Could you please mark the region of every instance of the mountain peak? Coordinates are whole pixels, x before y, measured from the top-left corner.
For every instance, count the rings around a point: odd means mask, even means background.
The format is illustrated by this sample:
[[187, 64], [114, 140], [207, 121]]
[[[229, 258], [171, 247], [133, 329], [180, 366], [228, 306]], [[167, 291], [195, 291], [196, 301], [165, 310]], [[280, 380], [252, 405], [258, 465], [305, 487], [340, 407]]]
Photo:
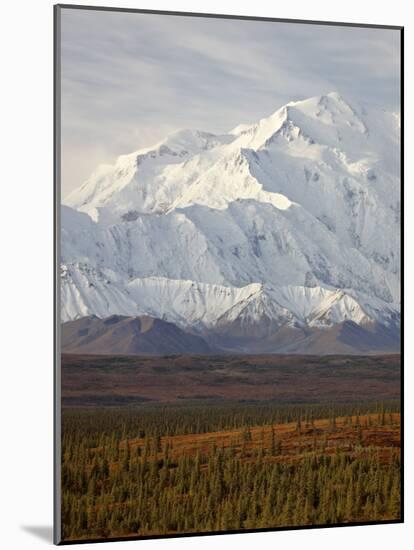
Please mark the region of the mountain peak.
[[[102, 167], [71, 195], [62, 209], [62, 319], [68, 320], [94, 314], [99, 317], [147, 315], [195, 332], [233, 325], [234, 334], [265, 334], [281, 326], [324, 329], [349, 320], [361, 326], [373, 323], [392, 328], [399, 324], [400, 296], [400, 202], [398, 118], [393, 113], [351, 105], [336, 91], [327, 94], [289, 103], [254, 124], [241, 124], [225, 135], [193, 130], [177, 130], [156, 145], [120, 157], [113, 166]], [[378, 239], [379, 229], [386, 228]]]
[[[210, 181], [216, 181], [231, 178], [236, 184], [235, 173], [226, 174], [226, 169], [231, 166], [230, 158], [238, 151], [249, 149], [253, 152], [265, 151], [276, 142], [283, 147], [290, 143], [292, 156], [308, 156], [314, 159], [319, 147], [327, 147], [333, 151], [343, 150], [345, 157], [355, 156], [358, 135], [367, 134], [367, 127], [351, 106], [336, 92], [288, 103], [255, 124], [238, 126], [226, 134], [217, 134], [190, 129], [177, 130], [155, 145], [119, 157], [113, 166], [100, 166], [85, 183], [64, 200], [65, 204], [90, 215], [95, 221], [99, 219], [112, 223], [126, 215], [128, 219], [141, 213], [168, 212], [172, 208], [187, 206], [189, 197], [203, 197], [202, 204], [211, 204], [208, 199], [213, 197]], [[258, 197], [257, 191], [252, 192], [233, 193], [222, 202], [224, 208], [229, 201], [251, 196]], [[236, 182], [240, 190], [246, 189], [250, 175], [246, 173], [244, 183]], [[323, 152], [319, 149], [318, 155], [322, 157]], [[255, 188], [256, 183], [249, 179]]]

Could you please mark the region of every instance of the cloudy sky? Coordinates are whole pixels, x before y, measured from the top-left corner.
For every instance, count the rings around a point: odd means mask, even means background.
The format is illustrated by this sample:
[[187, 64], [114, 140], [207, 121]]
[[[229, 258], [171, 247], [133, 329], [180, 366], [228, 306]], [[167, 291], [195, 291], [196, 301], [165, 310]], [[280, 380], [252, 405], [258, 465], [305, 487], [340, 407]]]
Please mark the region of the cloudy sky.
[[117, 156], [155, 143], [174, 130], [181, 128], [196, 128], [214, 132], [223, 132], [241, 123], [255, 121], [272, 113], [284, 103], [336, 90], [349, 100], [374, 104], [397, 110], [399, 105], [399, 31], [391, 30], [204, 18], [98, 11], [62, 9], [62, 196], [66, 195], [85, 180], [99, 163], [112, 163]]

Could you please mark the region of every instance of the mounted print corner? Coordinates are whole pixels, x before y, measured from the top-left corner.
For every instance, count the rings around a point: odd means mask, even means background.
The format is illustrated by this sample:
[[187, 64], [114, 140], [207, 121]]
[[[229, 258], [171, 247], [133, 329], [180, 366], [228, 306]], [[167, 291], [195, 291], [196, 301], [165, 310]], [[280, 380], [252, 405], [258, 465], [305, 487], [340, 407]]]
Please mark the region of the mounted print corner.
[[402, 27], [297, 21], [71, 6], [55, 6], [56, 326], [55, 443], [55, 540], [56, 544], [393, 522], [402, 522], [401, 418], [402, 138]]

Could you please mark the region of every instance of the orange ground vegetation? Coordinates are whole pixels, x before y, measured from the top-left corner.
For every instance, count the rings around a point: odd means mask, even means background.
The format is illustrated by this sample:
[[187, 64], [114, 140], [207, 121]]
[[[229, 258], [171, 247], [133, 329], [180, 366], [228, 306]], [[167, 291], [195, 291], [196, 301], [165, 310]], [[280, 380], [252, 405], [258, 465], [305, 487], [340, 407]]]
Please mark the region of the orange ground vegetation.
[[[386, 422], [382, 425], [378, 414], [363, 415], [359, 417], [341, 417], [334, 419], [317, 419], [308, 422], [302, 421], [299, 426], [297, 422], [269, 425], [249, 428], [250, 436], [246, 436], [246, 429], [239, 429], [198, 434], [180, 435], [159, 438], [161, 449], [168, 447], [169, 456], [173, 459], [185, 456], [194, 456], [198, 453], [207, 455], [214, 447], [232, 448], [236, 456], [244, 455], [246, 461], [253, 460], [254, 452], [260, 449], [264, 450], [264, 460], [271, 462], [296, 461], [305, 457], [308, 453], [325, 454], [332, 454], [340, 451], [352, 454], [359, 453], [365, 447], [375, 447], [382, 450], [383, 460], [387, 461], [390, 455], [387, 449], [400, 448], [400, 413], [386, 414]], [[129, 439], [131, 453], [138, 447], [144, 448], [145, 439]], [[280, 452], [277, 457], [269, 454], [272, 444], [272, 438], [275, 443], [280, 442]], [[165, 451], [161, 450], [156, 457], [153, 453], [147, 458], [162, 458]], [[123, 441], [121, 448], [126, 445]]]

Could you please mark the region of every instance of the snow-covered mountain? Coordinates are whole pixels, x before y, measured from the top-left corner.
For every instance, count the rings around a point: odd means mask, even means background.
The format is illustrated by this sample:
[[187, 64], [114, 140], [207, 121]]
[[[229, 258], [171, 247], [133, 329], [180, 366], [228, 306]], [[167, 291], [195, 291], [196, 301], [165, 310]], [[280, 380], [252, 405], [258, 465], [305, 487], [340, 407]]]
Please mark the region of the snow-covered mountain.
[[147, 315], [171, 322], [183, 329], [207, 334], [231, 332], [264, 338], [285, 327], [327, 328], [347, 321], [363, 326], [399, 327], [400, 308], [400, 131], [398, 114], [349, 104], [335, 92], [287, 105], [255, 124], [241, 125], [222, 136], [188, 129], [177, 132], [156, 145], [118, 158], [114, 165], [100, 166], [88, 180], [65, 199], [61, 209], [62, 299], [62, 322], [92, 315], [103, 318], [112, 315], [138, 316]]

